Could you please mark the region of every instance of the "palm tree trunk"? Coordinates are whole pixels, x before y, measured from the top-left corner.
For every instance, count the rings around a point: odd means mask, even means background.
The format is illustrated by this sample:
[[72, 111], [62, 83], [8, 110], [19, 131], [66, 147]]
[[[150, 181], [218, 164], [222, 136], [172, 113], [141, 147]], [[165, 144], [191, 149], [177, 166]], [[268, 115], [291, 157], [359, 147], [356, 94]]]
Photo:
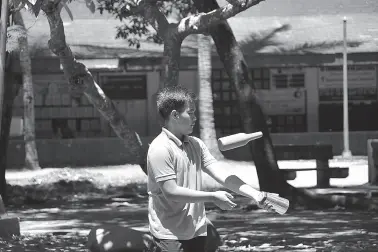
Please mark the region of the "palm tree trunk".
[[[245, 132], [249, 133], [257, 131], [263, 131], [263, 138], [249, 143], [249, 144], [258, 175], [260, 187], [261, 190], [279, 193], [286, 196], [290, 196], [293, 188], [281, 177], [277, 171], [279, 170], [265, 116], [262, 109], [250, 76], [249, 70], [243, 55], [230, 26], [226, 20], [217, 25], [208, 29], [215, 43], [218, 53], [232, 84], [235, 88], [239, 102], [240, 114], [243, 124]], [[204, 1], [194, 0], [195, 7], [201, 12], [209, 12], [220, 7], [215, 0]]]
[[217, 143], [215, 126], [214, 119], [214, 115], [213, 100], [211, 82], [212, 65], [211, 52], [211, 37], [199, 34], [197, 35], [198, 41], [198, 59], [199, 93], [199, 114], [200, 136], [201, 138], [209, 149], [210, 153], [217, 159], [219, 160], [224, 158], [218, 147]]
[[6, 72], [4, 83], [4, 90], [3, 113], [1, 122], [0, 143], [0, 194], [6, 204], [7, 200], [6, 189], [6, 181], [5, 176], [7, 165], [7, 151], [9, 140], [10, 129], [12, 117], [14, 99], [15, 99], [21, 86], [21, 81], [16, 81], [15, 75], [12, 72], [11, 65], [12, 65], [11, 60], [17, 56], [13, 53], [7, 53], [7, 57]]
[[[19, 38], [20, 60], [20, 65], [22, 73], [23, 79], [23, 94], [24, 116], [23, 125], [24, 131], [25, 153], [25, 165], [27, 169], [31, 170], [35, 170], [40, 169], [36, 144], [35, 129], [35, 117], [34, 96], [32, 76], [31, 67], [31, 60], [28, 47], [27, 36], [22, 36]], [[25, 28], [23, 20], [19, 11], [14, 14], [14, 21], [16, 25], [19, 25]]]

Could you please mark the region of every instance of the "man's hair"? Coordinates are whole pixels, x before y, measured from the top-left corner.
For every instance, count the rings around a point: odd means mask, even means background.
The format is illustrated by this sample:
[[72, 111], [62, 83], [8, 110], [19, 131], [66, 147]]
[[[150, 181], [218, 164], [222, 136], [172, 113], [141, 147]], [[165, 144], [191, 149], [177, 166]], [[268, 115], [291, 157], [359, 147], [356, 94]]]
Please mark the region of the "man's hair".
[[193, 102], [197, 99], [196, 95], [192, 92], [188, 91], [186, 88], [179, 86], [175, 86], [173, 87], [165, 87], [160, 90], [157, 94], [157, 109], [159, 113], [163, 118], [165, 120], [169, 118], [170, 113], [174, 110], [181, 112], [184, 110], [186, 104]]

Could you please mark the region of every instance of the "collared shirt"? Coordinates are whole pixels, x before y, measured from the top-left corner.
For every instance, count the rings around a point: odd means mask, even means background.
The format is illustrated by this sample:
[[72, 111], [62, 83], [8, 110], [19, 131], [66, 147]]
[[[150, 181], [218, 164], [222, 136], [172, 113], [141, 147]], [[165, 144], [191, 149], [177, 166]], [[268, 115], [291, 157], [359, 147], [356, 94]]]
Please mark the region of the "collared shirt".
[[205, 208], [203, 202], [194, 203], [174, 202], [166, 199], [162, 193], [158, 183], [166, 180], [175, 179], [178, 186], [195, 190], [202, 190], [202, 169], [215, 162], [215, 158], [211, 155], [208, 149], [200, 139], [192, 136], [185, 136], [182, 141], [165, 128], [162, 128], [162, 132], [153, 140], [149, 148], [147, 158], [148, 180], [147, 184], [149, 197], [148, 213], [149, 221], [149, 228], [152, 235], [159, 239], [188, 240], [198, 236], [203, 236], [207, 234], [207, 230]]

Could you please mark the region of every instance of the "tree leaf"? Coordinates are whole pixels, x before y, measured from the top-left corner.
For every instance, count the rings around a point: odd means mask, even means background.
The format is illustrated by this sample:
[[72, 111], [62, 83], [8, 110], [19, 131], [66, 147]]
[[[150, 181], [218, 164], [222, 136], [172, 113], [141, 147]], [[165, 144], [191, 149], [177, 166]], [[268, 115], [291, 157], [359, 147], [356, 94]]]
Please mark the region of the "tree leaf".
[[96, 9], [94, 2], [92, 1], [90, 5], [90, 9], [93, 14], [95, 11], [95, 7]]
[[19, 10], [22, 9], [25, 4], [23, 0], [11, 0], [10, 3], [9, 2], [11, 8], [15, 10]]
[[61, 3], [67, 12], [72, 22], [74, 20], [73, 15], [67, 4], [63, 2], [60, 2], [60, 5]]
[[35, 16], [38, 17], [39, 13], [41, 9], [41, 5], [43, 0], [37, 0], [34, 2], [36, 3], [32, 5], [32, 10]]
[[[115, 28], [117, 29], [116, 38], [119, 39], [125, 39], [129, 44], [129, 45], [137, 48], [140, 44], [140, 40], [148, 39], [157, 43], [161, 43], [161, 38], [159, 38], [154, 30], [149, 28], [151, 25], [142, 18], [137, 18], [136, 12], [139, 10], [138, 3], [139, 0], [124, 0], [120, 1], [112, 0], [97, 0], [95, 3], [97, 8], [101, 14], [104, 12], [108, 12], [117, 19], [121, 21], [125, 21], [122, 26]], [[167, 16], [175, 15], [179, 12], [181, 16], [186, 16], [190, 13], [198, 13], [194, 5], [192, 0], [180, 0], [168, 1], [162, 0], [164, 1], [153, 1], [160, 10]], [[88, 3], [93, 0], [84, 0]]]
[[26, 0], [22, 2], [24, 2], [25, 3], [24, 8], [29, 11], [30, 11], [30, 6], [32, 6], [31, 3]]
[[86, 4], [87, 8], [92, 12], [90, 13], [94, 13], [96, 9], [96, 7], [93, 1], [91, 0], [86, 0]]

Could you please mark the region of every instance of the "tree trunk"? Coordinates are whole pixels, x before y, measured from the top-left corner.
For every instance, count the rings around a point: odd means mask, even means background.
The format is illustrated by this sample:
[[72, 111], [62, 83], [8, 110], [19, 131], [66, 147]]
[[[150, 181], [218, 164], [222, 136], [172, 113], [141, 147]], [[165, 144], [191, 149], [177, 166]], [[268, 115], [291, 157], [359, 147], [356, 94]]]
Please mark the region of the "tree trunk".
[[[40, 169], [36, 144], [35, 129], [35, 115], [33, 83], [32, 78], [31, 64], [31, 60], [28, 46], [27, 37], [22, 36], [19, 38], [20, 60], [20, 65], [23, 77], [23, 100], [24, 110], [23, 127], [24, 131], [25, 153], [25, 165], [26, 169], [33, 170]], [[25, 28], [23, 20], [19, 11], [14, 14], [14, 21], [16, 25], [19, 25]]]
[[[261, 190], [277, 193], [291, 200], [291, 207], [297, 204], [304, 205], [309, 208], [316, 208], [333, 207], [336, 205], [347, 205], [350, 207], [368, 207], [369, 203], [361, 200], [354, 196], [334, 197], [331, 195], [320, 195], [305, 189], [298, 189], [287, 183], [283, 176], [280, 175], [278, 166], [265, 117], [257, 96], [254, 86], [251, 79], [249, 70], [239, 46], [227, 21], [223, 21], [217, 25], [209, 28], [209, 32], [215, 43], [219, 56], [225, 67], [231, 83], [235, 88], [239, 103], [244, 129], [247, 133], [258, 131], [262, 131], [264, 135], [261, 139], [250, 142], [249, 145], [256, 168]], [[209, 12], [220, 7], [216, 0], [202, 1], [198, 0], [194, 0], [195, 7], [201, 12]]]
[[[249, 70], [239, 46], [227, 21], [223, 22], [209, 29], [209, 31], [215, 43], [218, 53], [232, 84], [235, 88], [237, 97], [239, 101], [240, 110], [240, 114], [243, 124], [243, 130], [247, 133], [262, 131], [264, 136], [259, 140], [251, 141], [249, 144], [258, 175], [260, 187], [261, 190], [279, 193], [288, 197], [291, 193], [291, 187], [282, 177], [278, 176], [278, 172], [279, 168], [275, 156], [272, 143], [265, 116], [263, 112], [256, 93], [255, 88], [251, 80]], [[220, 7], [215, 0], [204, 1], [194, 0], [195, 7], [201, 12], [208, 12]]]
[[16, 80], [16, 76], [12, 73], [12, 69], [9, 67], [12, 65], [10, 62], [12, 58], [16, 57], [15, 53], [7, 53], [6, 73], [4, 83], [4, 91], [3, 110], [1, 130], [0, 137], [0, 194], [6, 204], [7, 199], [6, 190], [6, 181], [5, 176], [7, 165], [7, 151], [9, 140], [10, 129], [12, 117], [13, 104], [15, 97], [16, 97], [21, 85], [21, 80]]
[[213, 100], [211, 82], [212, 67], [211, 50], [211, 37], [199, 34], [197, 35], [198, 41], [198, 77], [199, 85], [199, 116], [200, 136], [201, 138], [209, 149], [210, 153], [218, 160], [224, 159], [224, 157], [220, 151], [217, 144], [216, 133], [214, 121], [214, 117]]
[[94, 106], [110, 124], [118, 137], [122, 139], [127, 149], [129, 158], [131, 157], [130, 163], [140, 164], [144, 170], [145, 160], [145, 155], [146, 149], [142, 148], [142, 143], [138, 134], [129, 127], [124, 117], [119, 112], [111, 100], [106, 95], [101, 88], [95, 81], [93, 77], [84, 64], [81, 63], [76, 60], [70, 48], [67, 44], [65, 38], [65, 34], [63, 24], [58, 7], [53, 1], [43, 1], [41, 8], [46, 15], [50, 28], [50, 36], [51, 38], [48, 43], [51, 51], [59, 57], [63, 70], [65, 76], [69, 83], [69, 87], [71, 92], [71, 97], [78, 98], [84, 94]]

